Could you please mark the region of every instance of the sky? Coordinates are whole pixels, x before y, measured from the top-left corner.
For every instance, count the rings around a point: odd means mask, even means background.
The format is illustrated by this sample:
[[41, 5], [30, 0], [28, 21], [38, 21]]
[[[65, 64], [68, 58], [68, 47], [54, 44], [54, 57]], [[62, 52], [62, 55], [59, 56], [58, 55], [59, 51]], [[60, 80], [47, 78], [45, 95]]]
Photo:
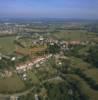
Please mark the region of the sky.
[[25, 17], [38, 18], [42, 17], [49, 18], [80, 18], [97, 19], [98, 17], [98, 0], [0, 0], [0, 17]]

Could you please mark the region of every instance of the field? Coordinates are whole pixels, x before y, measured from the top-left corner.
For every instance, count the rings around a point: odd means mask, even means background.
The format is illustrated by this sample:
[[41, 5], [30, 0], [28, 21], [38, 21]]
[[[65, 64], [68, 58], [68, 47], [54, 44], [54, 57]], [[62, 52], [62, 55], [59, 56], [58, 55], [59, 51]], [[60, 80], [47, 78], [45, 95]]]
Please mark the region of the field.
[[[89, 32], [89, 33], [85, 30], [61, 30], [58, 32], [54, 32], [49, 35], [52, 37], [54, 37], [58, 39], [71, 40], [87, 40], [92, 38], [88, 38], [89, 36], [90, 35], [95, 33]], [[16, 46], [13, 42], [14, 41], [16, 37], [14, 36], [6, 36], [4, 37], [0, 37], [0, 52], [3, 53], [12, 53], [14, 51]], [[26, 45], [27, 48], [30, 47], [31, 43], [32, 43], [32, 39], [24, 39], [24, 41], [22, 40], [19, 41], [21, 42], [25, 45]], [[33, 53], [34, 49], [35, 49], [37, 48], [35, 48], [31, 50]], [[95, 38], [95, 36], [93, 35], [91, 36]], [[28, 53], [28, 50], [24, 50], [27, 51]], [[38, 50], [38, 48], [36, 49]]]
[[[44, 46], [32, 47], [32, 49], [27, 48], [29, 47], [23, 48], [22, 48], [19, 46], [17, 46], [14, 44], [14, 41], [16, 37], [14, 36], [7, 36], [3, 37], [0, 37], [0, 53], [7, 54], [9, 54], [14, 53], [12, 52], [16, 50], [16, 46], [17, 48], [18, 51], [23, 53], [24, 54], [31, 54], [31, 51], [33, 53], [40, 52], [46, 49], [46, 46]], [[31, 45], [31, 39], [30, 41], [26, 40], [24, 40], [24, 43], [23, 41], [23, 39], [21, 42], [23, 43], [27, 46]]]
[[0, 52], [3, 53], [11, 53], [15, 50], [15, 46], [13, 42], [15, 38], [15, 36], [8, 36], [4, 37], [0, 37]]
[[46, 46], [40, 46], [29, 48], [23, 48], [19, 46], [18, 45], [16, 51], [21, 54], [26, 55], [31, 55], [35, 56], [37, 53], [42, 53], [40, 52], [46, 51], [44, 50], [48, 47]]
[[0, 79], [0, 93], [12, 93], [22, 91], [25, 89], [25, 85], [16, 74], [13, 76], [8, 78], [2, 79]]
[[[85, 30], [63, 30], [59, 32], [55, 32], [51, 35], [57, 38], [58, 39], [71, 40], [87, 40], [92, 38], [92, 37], [96, 37], [93, 35], [96, 34], [92, 32], [88, 32]], [[89, 37], [91, 36], [91, 38]], [[92, 36], [91, 35], [92, 34]]]

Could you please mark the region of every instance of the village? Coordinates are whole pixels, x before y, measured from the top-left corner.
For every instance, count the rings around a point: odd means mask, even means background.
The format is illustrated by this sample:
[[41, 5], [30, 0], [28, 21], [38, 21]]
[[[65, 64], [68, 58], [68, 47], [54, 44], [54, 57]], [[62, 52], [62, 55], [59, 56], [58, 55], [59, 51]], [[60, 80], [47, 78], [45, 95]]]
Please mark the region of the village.
[[[90, 45], [94, 45], [97, 43], [93, 41], [93, 42], [86, 40], [88, 41], [81, 41], [77, 40], [71, 41], [58, 40], [52, 37], [48, 38], [44, 38], [44, 36], [42, 36], [37, 33], [35, 33], [35, 37], [31, 38], [33, 36], [28, 36], [28, 34], [26, 33], [24, 34], [21, 35], [23, 36], [17, 36], [15, 40], [16, 45], [15, 48], [16, 48], [15, 50], [16, 56], [5, 55], [1, 53], [0, 54], [0, 61], [2, 61], [2, 59], [7, 59], [11, 62], [13, 63], [14, 62], [13, 66], [15, 66], [15, 71], [18, 73], [20, 73], [24, 71], [25, 72], [27, 70], [31, 70], [33, 67], [34, 65], [36, 68], [40, 67], [40, 64], [45, 62], [49, 58], [52, 56], [57, 54], [59, 50], [59, 55], [62, 56], [60, 55], [64, 56], [64, 52], [67, 52], [74, 49], [74, 48], [79, 46], [81, 47], [85, 47], [90, 44]], [[18, 63], [17, 64], [16, 60], [22, 58], [17, 56], [18, 55], [22, 55], [22, 57], [26, 56], [26, 55], [30, 56], [30, 60], [26, 59], [28, 60]], [[1, 76], [5, 76], [9, 77], [8, 76], [12, 75], [10, 71], [6, 69]], [[25, 39], [30, 40], [30, 41], [29, 43], [28, 41], [26, 45]], [[28, 48], [28, 45], [30, 49], [25, 52], [23, 51], [26, 51], [25, 48]], [[36, 54], [38, 53], [39, 55], [37, 56]], [[31, 49], [32, 47], [32, 51]], [[21, 48], [23, 49], [20, 49]], [[5, 72], [5, 75], [4, 74]]]

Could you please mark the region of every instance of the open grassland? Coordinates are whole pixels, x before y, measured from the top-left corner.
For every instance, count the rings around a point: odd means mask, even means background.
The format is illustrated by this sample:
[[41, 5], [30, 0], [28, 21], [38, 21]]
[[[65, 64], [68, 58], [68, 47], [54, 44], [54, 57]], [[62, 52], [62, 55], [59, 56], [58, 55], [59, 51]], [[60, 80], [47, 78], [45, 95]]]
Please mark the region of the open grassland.
[[15, 40], [15, 36], [8, 36], [4, 37], [0, 37], [0, 52], [3, 53], [11, 53], [15, 50], [15, 46], [13, 41]]
[[[71, 40], [86, 40], [90, 39], [94, 37], [96, 37], [95, 34], [96, 33], [88, 32], [85, 30], [62, 30], [64, 31], [55, 32], [51, 35], [55, 37], [58, 39]], [[91, 35], [92, 33], [92, 37]]]
[[[87, 36], [86, 35], [86, 31], [74, 30], [65, 30], [63, 31], [57, 32], [53, 34], [56, 38], [67, 40], [82, 40], [86, 38]], [[85, 36], [86, 36], [86, 37], [85, 38]]]
[[25, 85], [22, 81], [21, 79], [20, 81], [20, 79], [16, 74], [14, 75], [13, 76], [8, 78], [0, 79], [0, 93], [11, 93], [23, 91], [25, 89]]
[[18, 41], [26, 47], [29, 48], [31, 45], [32, 47], [32, 38], [28, 37], [30, 38], [26, 37], [24, 38], [22, 38], [18, 40]]

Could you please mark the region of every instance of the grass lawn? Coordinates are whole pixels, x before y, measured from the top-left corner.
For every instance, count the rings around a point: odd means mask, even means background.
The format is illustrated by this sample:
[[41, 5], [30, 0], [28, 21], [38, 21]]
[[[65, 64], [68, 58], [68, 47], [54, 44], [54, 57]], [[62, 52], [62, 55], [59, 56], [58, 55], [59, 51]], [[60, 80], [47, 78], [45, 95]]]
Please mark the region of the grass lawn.
[[24, 84], [16, 74], [11, 77], [3, 79], [0, 79], [0, 92], [3, 93], [12, 93], [17, 91], [18, 92], [19, 92], [25, 89], [25, 85]]
[[15, 46], [13, 42], [15, 38], [15, 36], [8, 36], [4, 37], [0, 37], [0, 52], [3, 53], [11, 53], [13, 50], [14, 52]]

